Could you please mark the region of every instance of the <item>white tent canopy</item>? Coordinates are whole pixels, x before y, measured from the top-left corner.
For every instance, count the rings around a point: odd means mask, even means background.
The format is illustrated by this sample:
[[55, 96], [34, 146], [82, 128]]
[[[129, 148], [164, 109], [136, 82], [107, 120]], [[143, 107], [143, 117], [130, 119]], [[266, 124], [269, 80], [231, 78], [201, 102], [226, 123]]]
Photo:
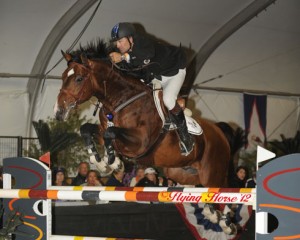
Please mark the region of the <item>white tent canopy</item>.
[[[235, 89], [242, 92], [257, 91], [261, 93], [268, 93], [267, 120], [267, 135], [276, 139], [281, 133], [292, 137], [299, 128], [299, 102], [300, 86], [297, 82], [300, 71], [300, 32], [298, 21], [300, 2], [296, 0], [278, 0], [241, 27], [224, 41], [209, 57], [196, 77], [194, 83], [198, 90], [190, 92], [190, 105], [195, 104], [194, 112], [201, 111], [202, 116], [217, 121], [233, 122], [242, 127], [244, 123], [243, 116], [242, 93], [233, 91]], [[0, 128], [0, 135], [18, 136], [35, 135], [27, 129], [32, 120], [45, 119], [53, 114], [52, 109], [61, 84], [59, 79], [47, 79], [42, 92], [38, 83], [42, 79], [34, 74], [43, 74], [58, 62], [61, 57], [60, 49], [67, 50], [86, 24], [98, 2], [94, 0], [85, 1], [65, 0], [30, 0], [20, 1], [0, 0], [0, 27], [1, 31], [0, 44], [1, 53], [0, 64], [1, 103]], [[105, 39], [109, 38], [111, 28], [116, 22], [126, 21], [138, 23], [144, 26], [147, 32], [176, 45], [180, 44], [191, 49], [197, 54], [212, 36], [221, 29], [231, 19], [248, 6], [260, 1], [242, 0], [229, 0], [225, 1], [209, 0], [190, 0], [186, 1], [174, 0], [161, 1], [157, 0], [144, 1], [134, 0], [103, 0], [93, 20], [80, 40], [82, 44], [100, 37]], [[58, 78], [66, 67], [64, 60], [49, 74]], [[91, 111], [84, 111], [88, 118], [92, 118]], [[36, 100], [32, 93], [36, 92]], [[10, 73], [14, 77], [8, 77]]]

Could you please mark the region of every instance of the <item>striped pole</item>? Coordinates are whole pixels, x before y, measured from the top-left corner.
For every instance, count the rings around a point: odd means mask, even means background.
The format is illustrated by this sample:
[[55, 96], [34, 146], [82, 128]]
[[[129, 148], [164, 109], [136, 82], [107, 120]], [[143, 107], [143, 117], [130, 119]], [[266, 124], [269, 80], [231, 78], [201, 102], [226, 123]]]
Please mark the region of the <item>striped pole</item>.
[[85, 190], [92, 191], [119, 191], [148, 192], [195, 192], [199, 193], [210, 192], [224, 192], [231, 193], [229, 192], [236, 193], [251, 193], [255, 194], [256, 192], [256, 188], [207, 188], [181, 187], [123, 187], [101, 186], [94, 186], [96, 187], [90, 186], [51, 186], [46, 189], [51, 190], [58, 190], [56, 191], [64, 190], [81, 191]]
[[116, 201], [135, 202], [139, 201], [154, 202], [189, 203], [225, 203], [230, 204], [235, 203], [253, 205], [255, 201], [255, 193], [252, 192], [252, 189], [243, 189], [242, 192], [226, 192], [224, 191], [220, 192], [215, 191], [205, 192], [201, 191], [187, 192], [182, 192], [174, 191], [170, 192], [166, 191], [157, 192], [149, 191], [109, 191], [105, 190], [101, 191], [93, 190], [95, 191], [85, 190], [44, 190], [22, 189], [0, 189], [0, 198], [32, 199], [41, 199], [64, 200], [85, 200]]
[[[49, 240], [126, 240], [123, 238], [111, 238], [95, 237], [89, 237], [77, 236], [73, 236], [57, 235], [53, 235], [49, 237]], [[135, 240], [139, 240], [138, 239], [135, 239]], [[129, 240], [128, 237], [127, 240]], [[140, 240], [142, 240], [143, 239], [139, 239]]]

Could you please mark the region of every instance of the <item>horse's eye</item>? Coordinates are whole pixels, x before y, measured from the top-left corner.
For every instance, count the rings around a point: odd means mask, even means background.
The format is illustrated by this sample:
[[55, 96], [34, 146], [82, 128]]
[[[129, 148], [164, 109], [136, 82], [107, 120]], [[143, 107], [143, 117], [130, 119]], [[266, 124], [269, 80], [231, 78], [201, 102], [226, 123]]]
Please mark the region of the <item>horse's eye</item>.
[[81, 76], [76, 76], [75, 81], [75, 82], [79, 83], [83, 81], [83, 77]]

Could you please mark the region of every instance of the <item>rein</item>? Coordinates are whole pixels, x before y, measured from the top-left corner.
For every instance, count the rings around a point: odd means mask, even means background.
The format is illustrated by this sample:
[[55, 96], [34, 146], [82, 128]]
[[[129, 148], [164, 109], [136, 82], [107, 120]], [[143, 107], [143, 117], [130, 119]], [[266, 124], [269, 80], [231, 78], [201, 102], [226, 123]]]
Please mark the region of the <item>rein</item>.
[[147, 92], [145, 91], [143, 92], [138, 94], [132, 97], [125, 102], [121, 104], [117, 107], [115, 108], [114, 112], [117, 113], [124, 108], [136, 100], [143, 96], [147, 94]]
[[150, 66], [151, 65], [156, 64], [160, 65], [159, 64], [158, 62], [152, 62], [146, 65], [143, 65], [139, 67], [129, 69], [123, 68], [119, 66], [110, 59], [110, 61], [112, 64], [112, 66], [121, 71], [128, 72], [132, 72], [139, 71]]

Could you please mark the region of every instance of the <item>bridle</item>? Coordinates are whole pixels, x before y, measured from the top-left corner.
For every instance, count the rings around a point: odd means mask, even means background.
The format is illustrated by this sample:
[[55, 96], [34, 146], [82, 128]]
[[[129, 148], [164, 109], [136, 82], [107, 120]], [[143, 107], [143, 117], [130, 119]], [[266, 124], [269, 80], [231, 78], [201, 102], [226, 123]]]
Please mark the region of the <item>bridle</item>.
[[[60, 94], [63, 93], [70, 96], [75, 99], [75, 102], [70, 104], [69, 107], [71, 108], [75, 108], [82, 99], [82, 98], [86, 92], [86, 86], [89, 81], [91, 78], [90, 74], [88, 74], [81, 80], [83, 81], [82, 85], [77, 94], [75, 94], [71, 91], [70, 90], [61, 88], [60, 90]], [[85, 69], [88, 70], [88, 69], [85, 65], [81, 64], [75, 62], [76, 64]], [[65, 104], [65, 101], [64, 102]]]

